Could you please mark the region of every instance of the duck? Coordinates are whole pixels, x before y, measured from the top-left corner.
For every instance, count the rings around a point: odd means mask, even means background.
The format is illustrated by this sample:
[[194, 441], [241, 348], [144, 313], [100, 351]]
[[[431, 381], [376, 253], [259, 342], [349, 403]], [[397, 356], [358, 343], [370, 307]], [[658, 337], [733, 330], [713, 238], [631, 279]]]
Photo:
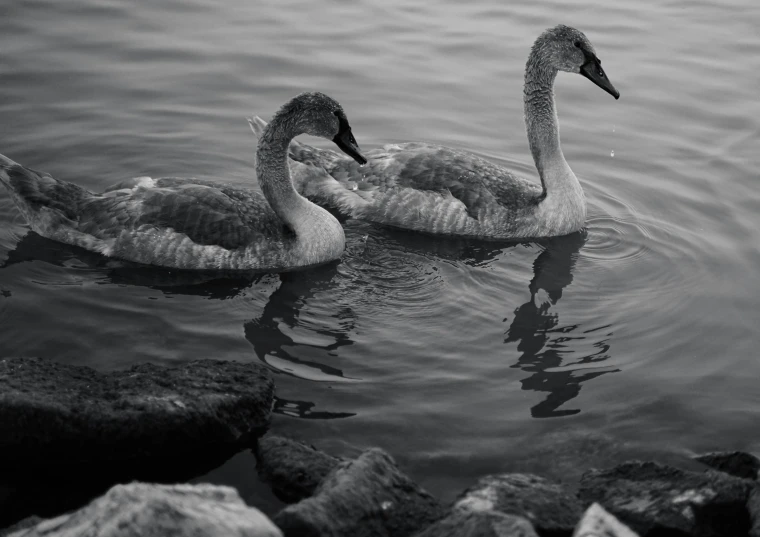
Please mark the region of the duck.
[[[293, 161], [324, 169], [327, 173], [316, 181], [296, 180], [296, 188], [306, 197], [345, 216], [361, 219], [384, 225], [432, 234], [487, 239], [525, 239], [565, 235], [583, 229], [586, 218], [586, 200], [580, 183], [565, 159], [561, 147], [553, 88], [557, 72], [564, 71], [582, 75], [617, 99], [620, 95], [605, 73], [593, 46], [583, 32], [569, 26], [559, 25], [543, 32], [535, 41], [530, 51], [524, 74], [524, 114], [530, 148], [540, 179], [540, 184], [516, 175], [507, 169], [466, 151], [420, 142], [392, 144], [366, 153], [368, 164], [361, 166], [332, 151], [293, 142], [289, 149], [289, 158]], [[257, 116], [251, 124], [255, 134], [261, 136], [267, 123]]]
[[[329, 139], [359, 163], [366, 162], [353, 135], [346, 114], [338, 102], [323, 93], [311, 92], [298, 95], [283, 105], [262, 132], [257, 146], [255, 170], [261, 190], [236, 187], [214, 181], [173, 177], [154, 178], [142, 176], [126, 180], [95, 193], [75, 184], [55, 179], [48, 173], [33, 171], [0, 154], [0, 180], [34, 232], [47, 238], [112, 257], [143, 264], [175, 269], [238, 271], [281, 271], [325, 263], [340, 258], [346, 245], [342, 225], [332, 214], [298, 194], [293, 185], [287, 160], [288, 145], [294, 137], [304, 133]], [[298, 174], [302, 180], [309, 175], [319, 181], [325, 170], [312, 167]]]

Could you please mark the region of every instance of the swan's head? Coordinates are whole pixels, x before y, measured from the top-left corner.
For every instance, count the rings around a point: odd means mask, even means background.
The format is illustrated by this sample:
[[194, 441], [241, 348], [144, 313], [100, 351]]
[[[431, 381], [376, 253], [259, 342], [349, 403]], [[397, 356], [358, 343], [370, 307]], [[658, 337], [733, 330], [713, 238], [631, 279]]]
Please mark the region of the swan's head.
[[294, 120], [299, 131], [308, 134], [325, 138], [331, 140], [345, 153], [361, 164], [365, 164], [367, 160], [360, 152], [359, 146], [353, 135], [345, 113], [339, 103], [325, 94], [318, 92], [301, 93], [282, 107], [281, 111], [289, 115]]
[[601, 66], [601, 62], [597, 57], [593, 46], [584, 33], [574, 28], [562, 24], [545, 31], [534, 43], [531, 56], [537, 58], [542, 62], [548, 63], [549, 67], [557, 70], [581, 74], [617, 99], [621, 96], [609, 80]]

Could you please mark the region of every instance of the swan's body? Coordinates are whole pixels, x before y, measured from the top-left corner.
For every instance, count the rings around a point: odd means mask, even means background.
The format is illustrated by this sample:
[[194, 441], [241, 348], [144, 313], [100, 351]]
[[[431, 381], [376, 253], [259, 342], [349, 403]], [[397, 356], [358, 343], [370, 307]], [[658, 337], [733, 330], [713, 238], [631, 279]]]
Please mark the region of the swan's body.
[[[339, 137], [346, 118], [337, 102], [321, 94], [302, 94], [283, 106], [259, 140], [257, 155], [257, 174], [263, 192], [194, 179], [140, 177], [119, 183], [97, 194], [24, 167], [0, 155], [0, 178], [33, 230], [43, 236], [107, 255], [141, 263], [181, 269], [236, 270], [280, 270], [323, 263], [340, 257], [344, 249], [345, 239], [341, 225], [330, 213], [305, 199], [294, 190], [286, 161], [288, 144], [293, 137], [304, 132], [327, 137]], [[299, 174], [319, 174], [321, 170], [313, 169]]]
[[[293, 142], [288, 153], [292, 160], [325, 170], [327, 174], [315, 181], [304, 182], [295, 174], [296, 189], [314, 202], [337, 210], [345, 215], [393, 226], [436, 234], [502, 239], [542, 237], [567, 234], [583, 228], [586, 216], [586, 203], [581, 185], [567, 163], [561, 150], [553, 90], [554, 79], [559, 70], [582, 73], [617, 98], [618, 93], [606, 79], [590, 43], [580, 31], [563, 26], [545, 31], [535, 42], [526, 65], [524, 96], [525, 117], [530, 146], [541, 181], [541, 185], [519, 177], [501, 167], [469, 153], [424, 143], [410, 143], [390, 145], [367, 153], [368, 164], [362, 167], [332, 151], [318, 149]], [[257, 117], [252, 124], [258, 136], [267, 124]]]

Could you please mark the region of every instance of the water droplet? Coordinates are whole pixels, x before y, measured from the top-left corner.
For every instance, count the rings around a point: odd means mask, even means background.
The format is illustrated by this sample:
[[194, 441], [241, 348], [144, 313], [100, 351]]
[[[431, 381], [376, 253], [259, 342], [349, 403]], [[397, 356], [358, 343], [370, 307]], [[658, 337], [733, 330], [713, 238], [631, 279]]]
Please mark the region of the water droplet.
[[612, 150], [610, 154], [610, 156], [614, 158], [614, 150]]
[[393, 505], [393, 503], [389, 501], [383, 501], [381, 505], [382, 510], [386, 511], [390, 509]]

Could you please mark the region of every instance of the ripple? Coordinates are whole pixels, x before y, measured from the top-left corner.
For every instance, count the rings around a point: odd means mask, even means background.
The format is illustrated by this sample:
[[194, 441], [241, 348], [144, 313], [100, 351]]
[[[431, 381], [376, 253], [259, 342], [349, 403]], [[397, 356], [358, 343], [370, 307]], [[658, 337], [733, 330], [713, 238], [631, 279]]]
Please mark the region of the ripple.
[[[580, 252], [576, 282], [580, 287], [578, 294], [588, 307], [597, 310], [604, 305], [612, 322], [619, 326], [625, 326], [629, 334], [648, 333], [649, 338], [661, 333], [670, 333], [674, 346], [686, 332], [682, 332], [675, 338], [680, 320], [685, 318], [692, 298], [710, 279], [708, 267], [704, 262], [703, 240], [690, 230], [639, 212], [631, 205], [622, 201], [610, 193], [592, 185], [590, 189], [590, 214], [587, 225], [588, 240]], [[655, 326], [630, 317], [627, 313], [635, 310], [642, 320], [657, 312], [658, 317], [673, 320]]]
[[382, 299], [385, 304], [397, 307], [428, 309], [431, 302], [437, 301], [445, 284], [439, 265], [441, 260], [433, 256], [407, 249], [387, 235], [383, 235], [383, 230], [372, 231], [368, 235], [361, 253], [349, 253], [343, 260], [339, 268], [342, 276], [352, 281], [354, 285], [364, 285], [364, 294], [374, 300]]

